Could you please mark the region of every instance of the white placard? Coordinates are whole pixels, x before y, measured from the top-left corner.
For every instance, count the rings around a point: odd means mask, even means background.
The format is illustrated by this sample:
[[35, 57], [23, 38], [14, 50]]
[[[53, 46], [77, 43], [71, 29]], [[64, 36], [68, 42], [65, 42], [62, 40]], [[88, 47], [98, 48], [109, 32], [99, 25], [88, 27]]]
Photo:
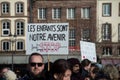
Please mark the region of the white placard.
[[68, 44], [69, 40], [68, 42], [69, 38], [68, 40], [69, 36], [68, 38], [69, 31], [69, 27], [68, 23], [29, 23], [26, 30], [27, 30], [26, 33], [26, 54], [30, 54], [34, 52], [38, 52], [42, 54], [68, 54]]
[[96, 62], [97, 61], [96, 56], [96, 52], [95, 43], [88, 42], [82, 41], [80, 41], [80, 44], [81, 56], [82, 61], [84, 59], [88, 59], [93, 62]]

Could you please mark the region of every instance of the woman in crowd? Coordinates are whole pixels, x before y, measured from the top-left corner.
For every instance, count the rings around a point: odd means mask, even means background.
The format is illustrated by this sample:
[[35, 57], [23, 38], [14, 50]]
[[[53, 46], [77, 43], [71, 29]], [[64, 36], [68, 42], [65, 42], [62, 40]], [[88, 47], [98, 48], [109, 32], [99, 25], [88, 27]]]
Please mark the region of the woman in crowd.
[[[69, 63], [68, 64], [67, 60], [63, 59], [59, 59], [55, 61], [52, 66], [52, 77], [53, 79], [52, 80], [71, 80], [71, 74], [72, 74]], [[48, 79], [50, 80], [52, 79]]]
[[120, 64], [117, 64], [116, 67], [119, 73], [119, 80], [120, 80]]
[[110, 64], [106, 64], [103, 69], [104, 73], [108, 75], [111, 79], [112, 80], [118, 80], [119, 76], [119, 73], [117, 69], [114, 65]]

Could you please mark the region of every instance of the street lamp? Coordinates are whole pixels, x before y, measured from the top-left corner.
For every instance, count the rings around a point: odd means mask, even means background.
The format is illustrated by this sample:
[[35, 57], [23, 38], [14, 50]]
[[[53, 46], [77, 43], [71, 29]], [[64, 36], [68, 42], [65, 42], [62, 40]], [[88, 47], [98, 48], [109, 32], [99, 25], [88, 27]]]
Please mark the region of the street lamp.
[[[16, 48], [15, 43], [16, 45], [16, 40], [17, 34], [16, 36], [15, 32], [13, 36], [10, 32], [10, 36], [9, 34], [10, 38], [10, 42], [12, 43], [12, 49], [11, 47], [12, 55], [12, 67], [11, 67], [13, 71], [14, 67], [14, 62], [13, 58], [14, 60], [14, 55]], [[14, 47], [14, 48], [13, 49], [13, 47]]]

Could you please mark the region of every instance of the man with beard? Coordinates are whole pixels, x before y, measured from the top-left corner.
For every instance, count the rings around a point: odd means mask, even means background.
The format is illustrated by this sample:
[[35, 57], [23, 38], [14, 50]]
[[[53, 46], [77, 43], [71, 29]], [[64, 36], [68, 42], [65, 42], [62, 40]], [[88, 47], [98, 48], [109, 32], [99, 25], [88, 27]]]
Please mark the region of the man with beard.
[[71, 79], [72, 80], [83, 80], [81, 77], [81, 68], [80, 61], [76, 58], [69, 58], [67, 61], [70, 63], [72, 72]]
[[42, 55], [38, 53], [32, 53], [29, 57], [28, 71], [26, 75], [19, 79], [20, 80], [46, 80], [43, 72], [44, 68], [44, 62], [43, 64], [44, 60]]

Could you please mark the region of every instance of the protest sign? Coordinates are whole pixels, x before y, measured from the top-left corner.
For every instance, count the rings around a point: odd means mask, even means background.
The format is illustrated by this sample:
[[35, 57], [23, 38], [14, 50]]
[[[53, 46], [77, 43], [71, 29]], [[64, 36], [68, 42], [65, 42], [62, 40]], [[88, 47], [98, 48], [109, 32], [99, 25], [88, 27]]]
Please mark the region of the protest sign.
[[96, 52], [95, 43], [88, 42], [82, 41], [80, 41], [80, 44], [81, 56], [82, 61], [84, 59], [88, 59], [93, 62], [96, 62]]
[[68, 54], [68, 44], [69, 40], [68, 42], [69, 38], [68, 40], [69, 27], [68, 23], [29, 23], [26, 30], [27, 30], [26, 33], [26, 54], [31, 54], [33, 52], [38, 52], [42, 54]]

